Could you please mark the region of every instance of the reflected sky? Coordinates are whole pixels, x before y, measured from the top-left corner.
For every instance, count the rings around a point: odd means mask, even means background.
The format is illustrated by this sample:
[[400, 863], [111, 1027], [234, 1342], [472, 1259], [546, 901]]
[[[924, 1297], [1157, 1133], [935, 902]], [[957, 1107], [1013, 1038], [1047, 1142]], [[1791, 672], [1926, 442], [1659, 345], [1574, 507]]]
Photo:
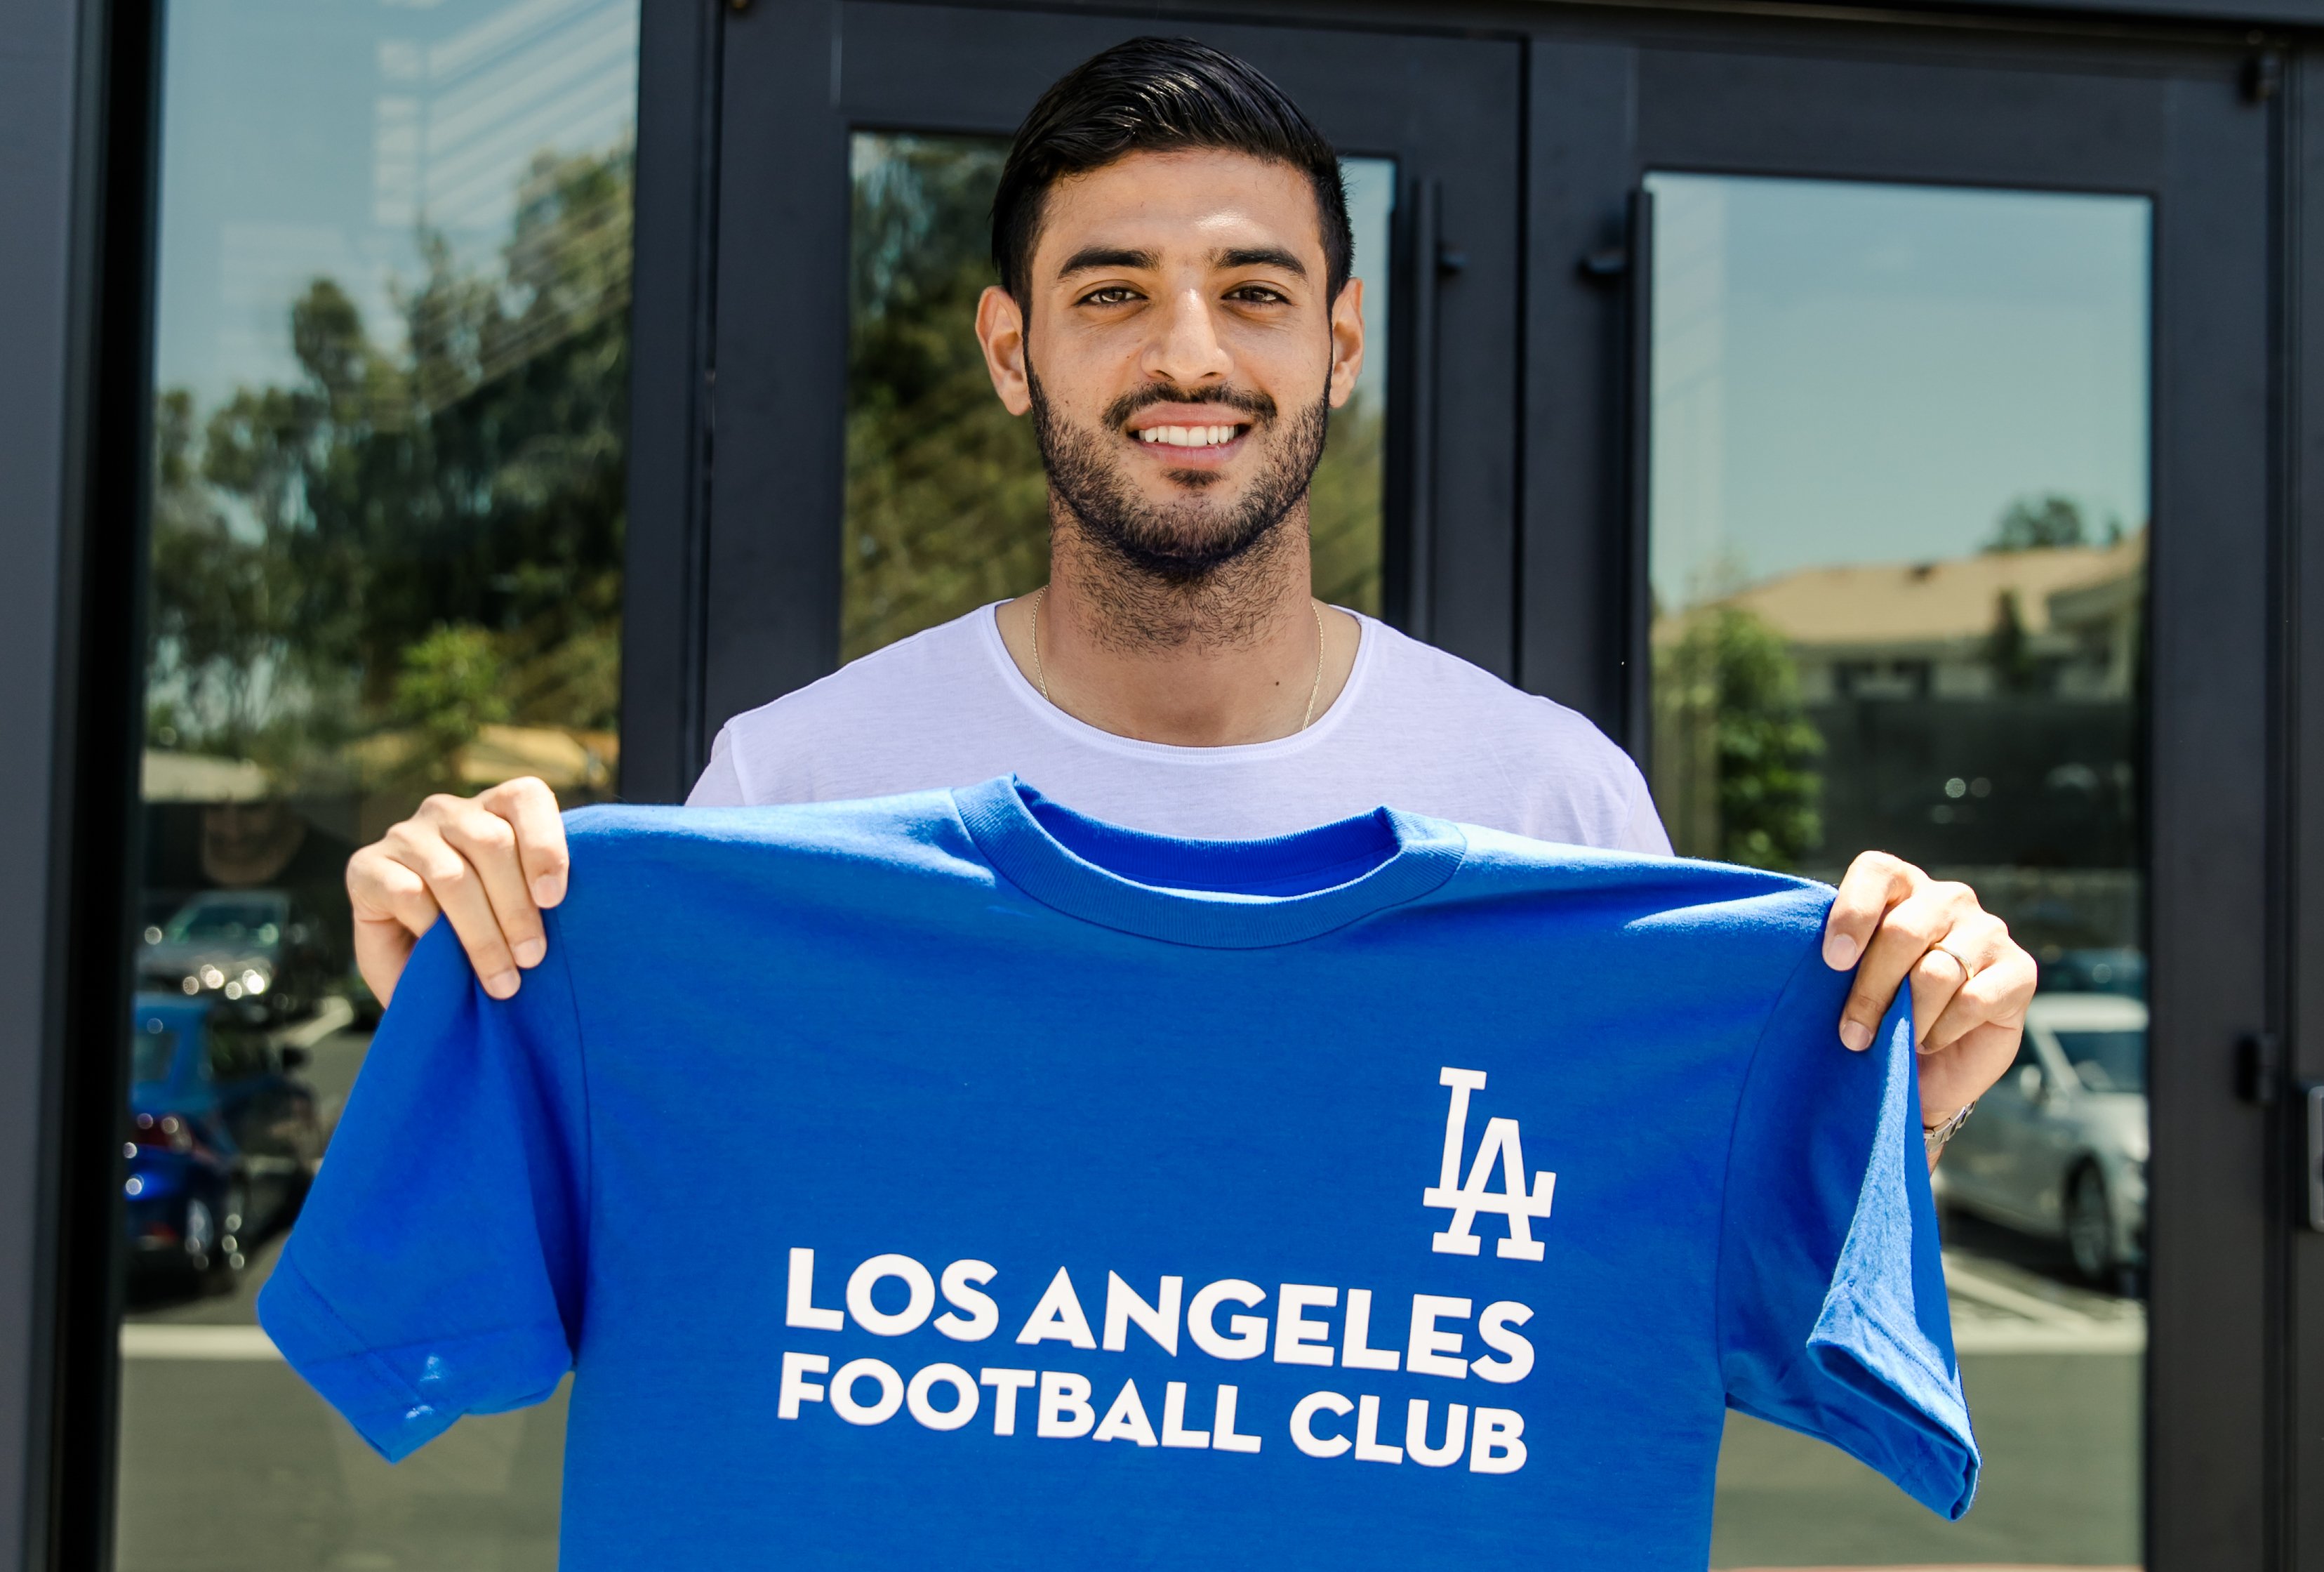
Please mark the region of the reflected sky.
[[2100, 532], [2110, 520], [2133, 532], [2148, 520], [2149, 203], [2142, 198], [1659, 174], [1647, 180], [1655, 200], [1652, 578], [1658, 605], [1669, 609], [1809, 565], [1936, 560], [1976, 551], [2013, 499], [2055, 493], [2071, 497]]
[[286, 308], [317, 275], [337, 279], [375, 326], [392, 324], [392, 291], [421, 272], [417, 230], [424, 221], [471, 260], [490, 254], [509, 235], [521, 175], [538, 151], [603, 151], [630, 136], [635, 116], [637, 0], [177, 0], [168, 8], [157, 367], [160, 386], [190, 386], [206, 406], [235, 387], [293, 378]]

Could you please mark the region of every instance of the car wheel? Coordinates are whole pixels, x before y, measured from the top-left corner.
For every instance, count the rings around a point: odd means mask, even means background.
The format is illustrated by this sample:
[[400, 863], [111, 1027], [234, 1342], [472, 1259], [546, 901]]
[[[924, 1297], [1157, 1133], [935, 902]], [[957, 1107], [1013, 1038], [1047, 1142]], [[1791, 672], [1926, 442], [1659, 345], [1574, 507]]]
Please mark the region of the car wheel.
[[2083, 1166], [2071, 1179], [2067, 1195], [2064, 1217], [2066, 1239], [2076, 1270], [2088, 1281], [2111, 1287], [2119, 1274], [2110, 1204], [2102, 1175], [2095, 1166]]
[[211, 1267], [217, 1241], [217, 1228], [216, 1216], [208, 1203], [198, 1196], [187, 1199], [181, 1238], [188, 1268], [197, 1273], [207, 1272]]
[[229, 1182], [223, 1197], [222, 1213], [216, 1224], [215, 1248], [208, 1252], [207, 1285], [212, 1292], [228, 1293], [246, 1263], [244, 1246], [251, 1217], [248, 1182], [238, 1175]]

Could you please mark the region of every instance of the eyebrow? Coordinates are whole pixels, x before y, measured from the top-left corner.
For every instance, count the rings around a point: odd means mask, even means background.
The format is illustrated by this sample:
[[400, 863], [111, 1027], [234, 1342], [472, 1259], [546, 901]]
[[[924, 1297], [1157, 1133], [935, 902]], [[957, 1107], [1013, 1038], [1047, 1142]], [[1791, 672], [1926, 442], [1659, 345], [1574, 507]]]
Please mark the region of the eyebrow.
[[1151, 270], [1158, 265], [1158, 259], [1153, 252], [1105, 246], [1087, 246], [1067, 257], [1059, 269], [1057, 276], [1061, 279], [1080, 272], [1109, 268]]
[[1213, 254], [1214, 265], [1228, 269], [1256, 266], [1275, 267], [1304, 279], [1307, 276], [1305, 267], [1296, 255], [1285, 249], [1277, 247], [1226, 248]]
[[[1092, 245], [1070, 254], [1060, 266], [1057, 276], [1062, 280], [1082, 272], [1115, 268], [1152, 271], [1159, 265], [1158, 256], [1152, 251]], [[1260, 266], [1277, 268], [1305, 280], [1308, 272], [1296, 254], [1277, 246], [1222, 248], [1212, 254], [1213, 266], [1224, 269]]]

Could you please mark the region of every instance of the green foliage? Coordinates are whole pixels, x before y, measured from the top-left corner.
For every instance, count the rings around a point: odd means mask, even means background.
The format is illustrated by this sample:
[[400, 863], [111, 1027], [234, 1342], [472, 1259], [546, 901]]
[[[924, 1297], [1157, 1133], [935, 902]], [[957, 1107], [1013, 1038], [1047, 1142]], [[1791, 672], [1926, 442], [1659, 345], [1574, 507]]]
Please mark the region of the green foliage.
[[507, 680], [496, 641], [486, 630], [471, 625], [441, 627], [403, 651], [394, 691], [394, 706], [399, 717], [420, 731], [433, 757], [441, 759], [475, 738], [483, 726], [506, 720], [509, 708], [504, 694]]
[[[994, 278], [989, 262], [989, 213], [1006, 143], [984, 138], [864, 134], [856, 141], [851, 227], [851, 333], [847, 402], [841, 657], [850, 659], [991, 601], [1028, 592], [1047, 577], [1047, 490], [1029, 423], [1009, 415], [995, 398], [973, 326], [978, 295]], [[1378, 400], [1360, 395], [1335, 415], [1325, 456], [1310, 493], [1316, 592], [1327, 599], [1376, 613], [1379, 604], [1381, 425]]]
[[[2012, 502], [1997, 522], [1995, 535], [1983, 549], [1990, 553], [2083, 546], [2091, 543], [2090, 533], [2082, 506], [2070, 497], [2055, 493], [2021, 497]], [[2110, 525], [2111, 539], [2120, 538], [2119, 523]]]
[[1693, 616], [1680, 640], [1658, 652], [1655, 685], [1658, 711], [1655, 757], [1658, 791], [1680, 851], [1755, 866], [1790, 870], [1821, 844], [1821, 777], [1814, 767], [1825, 744], [1801, 705], [1796, 669], [1781, 637], [1761, 619], [1735, 606], [1714, 606]]
[[239, 389], [201, 423], [184, 391], [160, 395], [153, 528], [152, 715], [177, 746], [259, 757], [296, 785], [318, 789], [349, 771], [345, 744], [386, 726], [418, 725], [430, 747], [447, 752], [489, 718], [592, 729], [615, 724], [626, 423], [631, 161], [616, 154], [536, 160], [521, 187], [514, 229], [493, 270], [464, 270], [440, 236], [422, 236], [426, 275], [395, 300], [401, 332], [376, 339], [353, 300], [331, 279], [317, 278], [290, 307], [289, 332], [300, 375], [290, 385]]

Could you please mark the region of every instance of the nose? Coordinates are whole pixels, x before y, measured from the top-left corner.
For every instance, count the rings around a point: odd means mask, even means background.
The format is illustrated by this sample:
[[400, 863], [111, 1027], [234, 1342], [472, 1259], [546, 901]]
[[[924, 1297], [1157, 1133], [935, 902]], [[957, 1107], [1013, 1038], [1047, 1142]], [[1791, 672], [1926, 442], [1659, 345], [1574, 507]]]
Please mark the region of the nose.
[[1189, 288], [1176, 292], [1157, 318], [1157, 331], [1143, 355], [1142, 369], [1151, 378], [1187, 388], [1229, 378], [1232, 363], [1215, 330], [1211, 303], [1201, 290]]

